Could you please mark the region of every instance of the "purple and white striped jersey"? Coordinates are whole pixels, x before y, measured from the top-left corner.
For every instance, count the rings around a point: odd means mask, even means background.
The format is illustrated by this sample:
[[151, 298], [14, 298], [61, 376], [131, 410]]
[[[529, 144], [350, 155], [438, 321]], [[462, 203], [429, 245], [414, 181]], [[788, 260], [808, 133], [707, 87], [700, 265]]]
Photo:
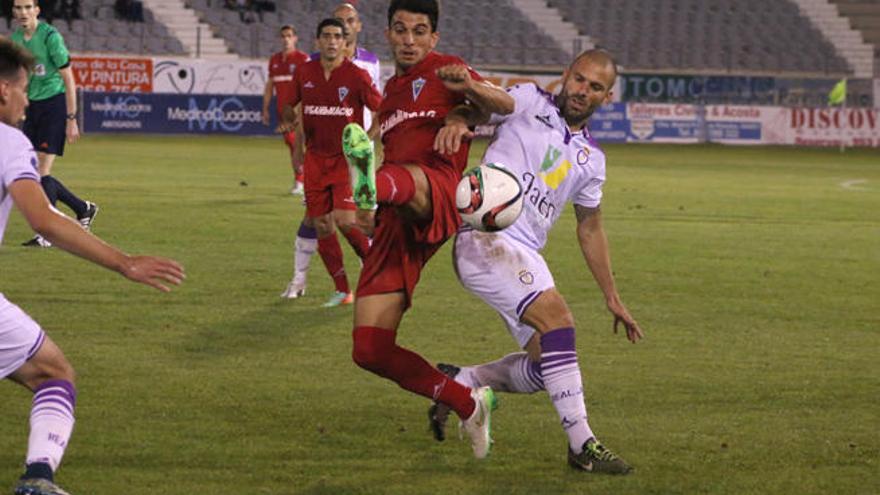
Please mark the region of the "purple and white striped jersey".
[[[380, 62], [377, 56], [373, 53], [361, 47], [356, 47], [355, 56], [351, 59], [354, 64], [359, 67], [368, 72], [373, 84], [380, 93], [382, 92], [381, 79], [381, 73]], [[368, 111], [364, 111], [364, 129], [369, 130], [372, 123], [372, 114]]]
[[500, 163], [512, 171], [519, 179], [523, 188], [524, 202], [522, 214], [516, 222], [499, 233], [540, 251], [545, 245], [548, 233], [561, 214], [562, 209], [569, 201], [588, 207], [598, 207], [602, 197], [602, 186], [605, 180], [605, 155], [586, 128], [573, 134], [555, 104], [553, 96], [532, 83], [515, 85], [506, 91], [516, 100], [514, 113], [505, 116], [493, 115], [490, 123], [498, 125], [484, 156], [483, 163]]
[[2, 242], [11, 208], [13, 204], [9, 191], [9, 186], [17, 180], [26, 179], [40, 181], [37, 158], [31, 143], [21, 131], [4, 123], [0, 123], [0, 242]]

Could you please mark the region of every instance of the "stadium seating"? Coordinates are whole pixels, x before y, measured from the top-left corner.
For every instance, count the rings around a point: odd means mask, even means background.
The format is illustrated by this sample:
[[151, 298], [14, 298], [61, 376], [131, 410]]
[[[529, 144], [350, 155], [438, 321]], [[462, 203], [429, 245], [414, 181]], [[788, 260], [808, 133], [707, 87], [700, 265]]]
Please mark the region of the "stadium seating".
[[[442, 38], [437, 49], [457, 54], [473, 63], [497, 64], [559, 65], [566, 62], [569, 58], [548, 35], [542, 32], [511, 4], [505, 0], [459, 0], [443, 10], [439, 29]], [[244, 57], [266, 58], [279, 49], [278, 30], [282, 24], [292, 24], [297, 28], [300, 39], [299, 48], [311, 52], [315, 27], [321, 19], [330, 15], [339, 0], [303, 0], [295, 2], [277, 2], [278, 11], [274, 13], [263, 13], [261, 22], [246, 24], [241, 21], [237, 12], [223, 8], [219, 0], [188, 0], [188, 5], [199, 13], [200, 19], [212, 25], [218, 34], [225, 38], [234, 51]], [[384, 59], [390, 58], [383, 33], [387, 23], [387, 2], [360, 2], [359, 8], [364, 27], [361, 37], [361, 43]]]
[[581, 27], [583, 33], [593, 38], [597, 44], [614, 52], [622, 65], [631, 69], [702, 69], [716, 71], [782, 71], [818, 73], [842, 73], [850, 70], [846, 62], [814, 26], [802, 15], [794, 4], [785, 0], [617, 0], [610, 9], [608, 3], [597, 0], [549, 0], [549, 4], [559, 9], [568, 20]]
[[[77, 52], [89, 52], [164, 55], [182, 55], [186, 53], [180, 42], [170, 34], [164, 25], [156, 21], [151, 11], [144, 9], [145, 23], [129, 22], [116, 19], [113, 7], [114, 0], [81, 0], [81, 18], [68, 21], [56, 16], [51, 23], [63, 35], [69, 50]], [[7, 34], [12, 30], [7, 27], [5, 19], [0, 19], [0, 34]]]
[[880, 2], [867, 0], [830, 0], [836, 4], [840, 14], [847, 17], [852, 27], [860, 31], [865, 42], [869, 43], [873, 45], [875, 62], [874, 64], [875, 76], [880, 76]]

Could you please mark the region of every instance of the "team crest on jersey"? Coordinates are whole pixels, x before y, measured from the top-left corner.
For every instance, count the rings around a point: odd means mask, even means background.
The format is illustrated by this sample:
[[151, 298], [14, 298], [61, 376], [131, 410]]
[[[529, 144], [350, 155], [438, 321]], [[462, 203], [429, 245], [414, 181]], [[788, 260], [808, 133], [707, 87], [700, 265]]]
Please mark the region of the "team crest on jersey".
[[518, 274], [519, 281], [525, 285], [530, 285], [534, 283], [534, 274], [527, 270], [521, 270]]
[[426, 82], [425, 78], [418, 78], [412, 82], [412, 91], [413, 101], [417, 100]]
[[343, 86], [338, 88], [338, 92], [339, 100], [341, 103], [349, 93], [349, 89], [347, 87]]

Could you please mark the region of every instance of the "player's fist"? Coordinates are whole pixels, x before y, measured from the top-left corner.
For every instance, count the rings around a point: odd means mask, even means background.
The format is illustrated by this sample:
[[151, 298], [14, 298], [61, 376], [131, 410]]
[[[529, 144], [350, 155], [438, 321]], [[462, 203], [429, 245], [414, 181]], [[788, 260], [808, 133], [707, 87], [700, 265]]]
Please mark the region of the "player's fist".
[[294, 130], [298, 123], [297, 114], [292, 105], [284, 105], [281, 112], [279, 125], [277, 131], [280, 133], [286, 133]]
[[437, 75], [448, 89], [452, 91], [462, 92], [470, 88], [473, 83], [470, 73], [467, 66], [459, 64], [454, 64], [441, 67], [435, 71]]

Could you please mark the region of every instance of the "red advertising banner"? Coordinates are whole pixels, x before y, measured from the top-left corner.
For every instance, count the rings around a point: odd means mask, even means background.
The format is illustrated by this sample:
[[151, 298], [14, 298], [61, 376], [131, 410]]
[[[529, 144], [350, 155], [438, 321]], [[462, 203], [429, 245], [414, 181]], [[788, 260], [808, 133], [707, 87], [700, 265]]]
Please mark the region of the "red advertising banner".
[[76, 57], [71, 60], [71, 65], [77, 86], [87, 91], [108, 92], [134, 92], [151, 93], [153, 89], [153, 63], [151, 59], [145, 58], [90, 57]]

